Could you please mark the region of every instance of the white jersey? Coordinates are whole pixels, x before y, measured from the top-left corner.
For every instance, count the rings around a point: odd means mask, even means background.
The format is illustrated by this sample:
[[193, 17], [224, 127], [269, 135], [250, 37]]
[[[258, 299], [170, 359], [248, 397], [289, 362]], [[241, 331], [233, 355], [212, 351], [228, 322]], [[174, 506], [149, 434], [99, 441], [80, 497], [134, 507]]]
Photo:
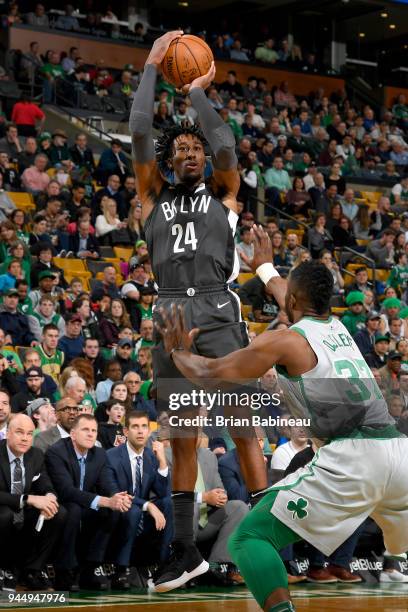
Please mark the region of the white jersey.
[[305, 317], [290, 328], [306, 338], [317, 358], [317, 364], [313, 369], [300, 376], [290, 377], [282, 366], [277, 366], [279, 382], [283, 390], [286, 402], [290, 410], [296, 417], [307, 418], [311, 421], [310, 434], [321, 439], [331, 439], [349, 434], [358, 427], [367, 426], [386, 426], [395, 422], [390, 415], [385, 401], [369, 367], [348, 331], [340, 321], [331, 317], [325, 320], [309, 317]]

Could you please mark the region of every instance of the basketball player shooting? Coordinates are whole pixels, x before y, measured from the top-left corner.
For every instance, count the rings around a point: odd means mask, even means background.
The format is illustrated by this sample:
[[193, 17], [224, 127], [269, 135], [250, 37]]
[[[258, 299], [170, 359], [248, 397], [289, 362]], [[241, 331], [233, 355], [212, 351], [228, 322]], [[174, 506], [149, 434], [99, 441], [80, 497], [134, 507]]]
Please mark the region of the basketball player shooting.
[[[156, 79], [161, 64], [171, 42], [182, 34], [181, 30], [168, 33], [156, 40], [146, 62], [142, 79], [134, 97], [129, 122], [138, 195], [141, 199], [146, 238], [159, 293], [156, 312], [160, 309], [169, 312], [173, 303], [182, 306], [190, 328], [199, 327], [201, 332], [194, 342], [193, 350], [199, 354], [211, 357], [223, 356], [246, 345], [248, 341], [245, 324], [241, 321], [239, 299], [228, 287], [228, 282], [237, 276], [239, 267], [235, 251], [234, 234], [238, 218], [236, 197], [239, 185], [233, 133], [208, 102], [205, 91], [215, 77], [214, 63], [208, 73], [194, 80], [186, 89], [198, 114], [200, 126], [169, 128], [158, 140], [155, 151], [152, 135], [152, 125]], [[197, 429], [190, 428], [185, 437], [171, 436], [173, 460], [172, 478], [174, 521], [174, 555], [150, 585], [152, 591], [164, 592], [182, 586], [190, 579], [208, 571], [208, 565], [195, 546], [193, 526], [195, 491], [197, 479]], [[267, 480], [264, 459], [255, 435], [235, 434], [231, 431], [240, 459], [241, 468], [249, 491], [253, 494], [266, 488]], [[159, 337], [153, 355], [155, 384], [161, 380], [174, 381], [173, 388], [182, 375], [164, 349], [162, 341]], [[203, 182], [206, 162], [204, 146], [208, 143], [211, 150], [213, 170], [209, 187]], [[170, 184], [163, 176], [171, 171], [174, 176], [174, 184]]]
[[303, 538], [328, 556], [344, 542], [369, 515], [382, 528], [387, 554], [404, 558], [408, 547], [408, 490], [406, 478], [408, 467], [408, 440], [397, 428], [374, 378], [354, 341], [342, 323], [330, 316], [330, 300], [333, 289], [333, 277], [325, 266], [314, 261], [303, 263], [291, 272], [287, 286], [284, 305], [281, 300], [285, 283], [271, 263], [271, 242], [261, 228], [254, 228], [255, 245], [254, 266], [258, 275], [286, 311], [293, 325], [286, 330], [264, 332], [247, 347], [217, 359], [211, 359], [193, 354], [190, 349], [193, 337], [179, 309], [174, 305], [170, 314], [164, 313], [161, 331], [165, 347], [182, 373], [189, 378], [235, 380], [244, 367], [250, 377], [260, 377], [274, 365], [289, 408], [295, 416], [311, 419], [311, 434], [317, 438], [319, 448], [312, 462], [270, 488], [268, 492], [244, 519], [230, 538], [229, 549], [249, 588], [264, 612], [290, 612], [295, 609], [289, 595], [286, 569], [278, 553], [281, 549]]

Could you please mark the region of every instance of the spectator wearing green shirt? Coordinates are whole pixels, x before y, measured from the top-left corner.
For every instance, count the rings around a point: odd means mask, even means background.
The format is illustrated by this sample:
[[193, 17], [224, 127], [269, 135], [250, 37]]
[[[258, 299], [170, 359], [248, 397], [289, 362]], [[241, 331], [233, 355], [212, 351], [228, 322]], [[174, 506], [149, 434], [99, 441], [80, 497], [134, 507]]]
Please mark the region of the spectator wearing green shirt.
[[43, 99], [44, 103], [52, 103], [55, 99], [55, 83], [58, 78], [63, 78], [65, 73], [61, 64], [60, 63], [60, 53], [54, 51], [50, 54], [49, 61], [41, 69], [41, 73], [43, 77]]
[[23, 274], [25, 279], [29, 282], [31, 274], [31, 257], [28, 251], [27, 247], [23, 241], [17, 240], [10, 245], [9, 250], [9, 254], [0, 268], [0, 271], [2, 274], [7, 272], [9, 266], [12, 261], [17, 261], [20, 263]]
[[273, 38], [268, 38], [262, 45], [258, 46], [255, 52], [255, 58], [259, 61], [272, 64], [276, 63], [278, 59], [278, 53], [274, 49], [275, 42]]
[[141, 320], [148, 319], [152, 319], [153, 296], [157, 294], [157, 293], [153, 287], [146, 286], [141, 288], [140, 293], [140, 299], [137, 307], [141, 314]]
[[29, 281], [26, 279], [17, 279], [15, 287], [19, 297], [19, 301], [17, 307], [18, 312], [20, 312], [25, 315], [29, 315], [34, 312], [31, 300], [28, 295], [29, 291]]
[[407, 126], [408, 120], [408, 106], [406, 103], [406, 98], [405, 94], [400, 94], [397, 99], [397, 103], [392, 107], [392, 112], [395, 117], [402, 122], [404, 128]]
[[387, 285], [392, 287], [401, 293], [403, 301], [406, 301], [407, 295], [406, 295], [408, 283], [408, 258], [406, 252], [402, 251], [397, 253], [395, 257], [396, 264], [391, 270], [391, 272], [387, 281]]
[[140, 337], [137, 341], [135, 347], [135, 352], [137, 355], [141, 347], [153, 347], [154, 345], [153, 335], [154, 329], [153, 321], [150, 319], [143, 319], [140, 326]]
[[363, 293], [359, 291], [351, 291], [346, 298], [346, 304], [349, 308], [343, 316], [341, 321], [353, 337], [360, 329], [364, 329], [366, 321], [366, 315], [364, 312], [364, 301], [365, 297]]
[[257, 187], [263, 187], [264, 185], [264, 180], [261, 169], [260, 164], [259, 166], [257, 155], [255, 151], [250, 151], [247, 156], [250, 164], [251, 164], [251, 168], [255, 173], [257, 177]]
[[286, 195], [287, 191], [291, 189], [292, 187], [291, 181], [288, 172], [284, 170], [282, 157], [277, 156], [273, 163], [273, 167], [268, 169], [265, 174], [266, 195], [269, 203], [269, 205], [281, 208], [281, 194]]
[[222, 108], [219, 112], [220, 115], [224, 122], [228, 124], [230, 126], [233, 133], [237, 142], [243, 137], [243, 132], [241, 127], [237, 122], [236, 120], [229, 116], [229, 112], [227, 108]]

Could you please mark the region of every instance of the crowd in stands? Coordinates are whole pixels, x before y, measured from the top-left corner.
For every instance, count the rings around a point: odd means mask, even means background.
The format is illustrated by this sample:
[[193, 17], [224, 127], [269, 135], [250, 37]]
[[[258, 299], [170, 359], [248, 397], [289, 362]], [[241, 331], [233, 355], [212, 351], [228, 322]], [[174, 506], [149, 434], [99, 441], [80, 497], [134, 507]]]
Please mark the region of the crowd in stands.
[[[62, 128], [47, 132], [47, 119], [40, 107], [23, 95], [0, 125], [0, 460], [12, 464], [12, 499], [0, 497], [0, 529], [2, 541], [0, 560], [4, 588], [14, 589], [17, 579], [30, 588], [49, 588], [48, 578], [42, 573], [48, 561], [55, 565], [55, 588], [70, 591], [79, 587], [128, 589], [130, 565], [154, 565], [168, 558], [172, 532], [170, 505], [171, 454], [166, 413], [158, 415], [155, 401], [151, 396], [153, 334], [152, 308], [157, 295], [141, 219], [141, 207], [131, 166], [119, 140], [113, 140], [99, 158], [89, 146], [86, 133], [79, 132], [71, 141]], [[354, 109], [343, 90], [328, 96], [320, 89], [306, 99], [291, 91], [285, 81], [271, 91], [264, 80], [252, 77], [242, 84], [231, 71], [227, 80], [207, 90], [210, 102], [234, 131], [241, 181], [238, 199], [241, 209], [236, 241], [242, 271], [234, 286], [240, 297], [252, 337], [267, 327], [280, 330], [289, 326], [288, 318], [251, 270], [253, 251], [250, 230], [260, 209], [263, 223], [271, 239], [274, 264], [285, 275], [307, 257], [318, 258], [331, 270], [334, 279], [333, 314], [339, 316], [363, 353], [402, 432], [408, 432], [408, 187], [407, 104], [403, 95], [381, 115], [368, 106]], [[248, 510], [248, 498], [234, 447], [227, 433], [209, 434], [199, 453], [201, 475], [196, 487], [197, 541], [206, 547], [211, 569], [208, 579], [230, 585], [242, 584], [242, 577], [232, 564], [226, 545], [227, 537]], [[44, 82], [44, 98], [47, 102], [47, 82], [57, 79], [99, 87], [113, 96], [131, 97], [139, 78], [131, 69], [123, 71], [116, 83], [107, 67], [83, 65], [74, 47], [63, 59], [58, 51], [49, 51], [44, 59], [33, 41], [27, 66], [36, 65], [36, 73]], [[311, 450], [304, 432], [269, 427], [258, 434], [269, 468], [283, 474], [298, 451]], [[180, 98], [167, 83], [158, 81], [154, 124], [157, 131], [181, 122], [193, 123], [197, 116], [188, 98]], [[337, 581], [355, 582], [343, 560], [352, 556], [359, 533], [332, 559], [325, 575], [318, 554], [307, 577], [318, 582]], [[33, 536], [34, 508], [48, 518], [37, 540]], [[273, 369], [260, 382], [271, 394], [278, 390]], [[208, 526], [208, 512], [223, 512], [216, 534]], [[14, 458], [23, 455], [31, 469], [21, 490], [21, 463]], [[356, 177], [375, 184], [376, 192], [351, 187]], [[282, 397], [282, 406], [265, 408], [265, 415], [282, 416], [286, 408]], [[111, 580], [99, 569], [103, 563], [114, 563]], [[6, 546], [18, 536], [27, 552], [23, 557], [15, 545]], [[255, 202], [264, 187], [263, 210]], [[35, 474], [42, 474], [37, 482], [27, 482]], [[33, 554], [41, 541], [41, 556]]]
[[[110, 9], [104, 12], [92, 11], [83, 13], [70, 4], [65, 5], [63, 10], [56, 6], [54, 10], [48, 12], [42, 3], [38, 3], [27, 13], [20, 13], [18, 3], [12, 2], [9, 7], [9, 12], [2, 17], [4, 28], [11, 27], [15, 24], [25, 24], [38, 28], [49, 28], [86, 35], [125, 41], [141, 45], [149, 45], [162, 32], [160, 28], [151, 27], [146, 20], [138, 20], [132, 11], [125, 23]], [[233, 32], [226, 29], [217, 30], [208, 25], [212, 30], [193, 32], [211, 46], [215, 59], [265, 64], [270, 66], [274, 65], [311, 74], [321, 72], [326, 69], [311, 46], [306, 52], [291, 36], [275, 38], [265, 26], [260, 28], [257, 41], [252, 30], [246, 31], [245, 27]], [[193, 33], [191, 26], [185, 26], [184, 30], [186, 34]]]

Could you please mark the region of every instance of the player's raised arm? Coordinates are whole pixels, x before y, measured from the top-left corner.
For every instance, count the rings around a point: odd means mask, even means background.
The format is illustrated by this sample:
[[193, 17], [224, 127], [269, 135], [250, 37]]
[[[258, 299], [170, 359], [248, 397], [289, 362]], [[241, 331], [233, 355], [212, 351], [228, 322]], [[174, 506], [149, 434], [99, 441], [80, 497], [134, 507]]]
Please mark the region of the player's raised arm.
[[152, 195], [158, 195], [163, 182], [156, 160], [152, 132], [156, 78], [162, 61], [172, 41], [184, 33], [181, 31], [173, 31], [167, 33], [155, 41], [145, 64], [143, 76], [133, 99], [129, 122], [129, 127], [132, 140], [132, 146], [133, 164], [136, 177], [138, 194], [141, 200], [143, 209], [142, 214], [144, 219], [149, 215], [153, 207]]
[[[235, 151], [235, 139], [230, 127], [222, 120], [220, 116], [210, 104], [204, 91], [209, 87], [215, 76], [215, 66], [213, 61], [211, 67], [207, 74], [196, 79], [188, 86], [183, 90], [188, 92], [193, 105], [197, 112], [202, 131], [211, 149], [213, 164], [213, 176], [215, 183], [229, 194], [235, 198], [238, 192], [240, 183], [239, 175], [237, 169], [237, 157]], [[232, 203], [232, 206], [226, 198], [225, 204], [230, 208], [236, 209], [236, 205]]]

